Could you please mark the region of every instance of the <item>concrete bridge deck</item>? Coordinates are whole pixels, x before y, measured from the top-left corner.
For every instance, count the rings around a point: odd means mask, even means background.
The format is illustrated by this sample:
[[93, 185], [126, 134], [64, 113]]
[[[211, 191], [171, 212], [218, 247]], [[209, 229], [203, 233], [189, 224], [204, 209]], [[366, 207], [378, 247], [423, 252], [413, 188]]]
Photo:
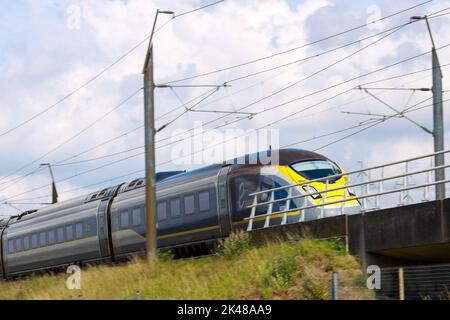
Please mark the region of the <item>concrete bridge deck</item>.
[[285, 238], [290, 235], [300, 235], [323, 239], [337, 237], [344, 239], [348, 251], [352, 254], [359, 257], [364, 267], [374, 264], [383, 267], [441, 263], [450, 262], [450, 199], [445, 199], [362, 213], [354, 215], [343, 215], [299, 223], [276, 226], [251, 231], [252, 237], [256, 242], [274, 238]]

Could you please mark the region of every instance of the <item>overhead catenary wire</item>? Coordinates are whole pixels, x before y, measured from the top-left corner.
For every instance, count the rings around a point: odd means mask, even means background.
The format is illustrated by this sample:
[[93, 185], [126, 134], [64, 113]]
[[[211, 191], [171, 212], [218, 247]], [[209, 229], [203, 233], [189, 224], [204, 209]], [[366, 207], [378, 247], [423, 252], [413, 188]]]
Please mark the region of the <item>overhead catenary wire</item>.
[[[397, 26], [376, 34], [377, 35], [390, 31], [399, 27], [406, 25], [410, 23], [406, 23]], [[319, 54], [311, 56], [312, 57], [306, 57], [303, 61], [303, 62], [308, 59], [315, 56], [321, 55], [320, 52]], [[219, 120], [227, 116], [222, 116], [224, 117], [220, 117], [214, 120], [215, 121]], [[239, 80], [239, 78], [237, 78], [232, 80], [231, 81], [237, 80]], [[368, 38], [375, 36], [376, 35], [371, 35], [373, 36], [365, 37]], [[240, 78], [245, 78], [248, 76], [244, 76]], [[249, 87], [252, 87], [254, 86], [258, 84], [256, 84], [251, 86]], [[282, 67], [285, 65], [282, 65], [278, 67]], [[166, 138], [162, 140], [166, 140], [169, 138]], [[361, 39], [357, 41], [356, 42], [357, 42], [361, 41]], [[430, 69], [425, 69], [428, 70], [432, 70]], [[414, 22], [416, 21], [412, 21], [410, 22]], [[252, 74], [248, 75], [251, 76]], [[352, 43], [356, 43], [354, 42], [352, 42]], [[434, 17], [429, 17], [432, 18]], [[228, 81], [229, 82], [230, 82], [230, 80]], [[448, 9], [450, 9], [449, 7]], [[346, 46], [345, 44], [344, 46]], [[214, 102], [213, 100], [212, 102]], [[210, 121], [209, 123], [211, 123]]]
[[[37, 169], [28, 174], [24, 176], [21, 176], [17, 178], [7, 182], [2, 181], [10, 177], [28, 167], [36, 163], [57, 150], [64, 146], [84, 133], [94, 126], [109, 115], [124, 105], [130, 100], [138, 94], [143, 88], [139, 88], [139, 89], [135, 91], [124, 99], [118, 104], [96, 119], [88, 125], [78, 132], [43, 154], [37, 158], [19, 168], [12, 173], [0, 179], [0, 185], [4, 185], [6, 183], [11, 183], [11, 182], [15, 183], [21, 180], [25, 177], [37, 171]], [[0, 189], [2, 191], [8, 188], [14, 184], [12, 184]]]
[[173, 18], [175, 19], [176, 18], [193, 13], [210, 7], [221, 3], [225, 1], [226, 0], [221, 0], [211, 3], [205, 5], [188, 11], [184, 12], [180, 14], [175, 14]]
[[[402, 27], [408, 24], [410, 24], [408, 23], [406, 24], [400, 25], [399, 27], [394, 30], [394, 32], [398, 30]], [[219, 119], [221, 119], [227, 116], [228, 115], [225, 115], [218, 118]], [[248, 106], [245, 107], [238, 110], [239, 111], [240, 111], [248, 107]], [[361, 50], [362, 50], [368, 47], [367, 45], [366, 47], [358, 49]], [[382, 39], [378, 39], [376, 42], [380, 41]], [[239, 120], [244, 120], [245, 118], [241, 119]], [[344, 58], [342, 59], [341, 60], [341, 61], [345, 59]], [[213, 121], [217, 121], [217, 119], [215, 120]], [[167, 139], [162, 139], [164, 140], [168, 139], [166, 138]], [[384, 38], [383, 36], [382, 40]], [[371, 45], [370, 43], [369, 47]], [[340, 61], [336, 62], [337, 63]], [[161, 141], [156, 141], [159, 142]], [[409, 22], [411, 23], [413, 22]], [[283, 88], [282, 90], [284, 90]], [[210, 121], [209, 123], [211, 123]], [[0, 180], [1, 182], [1, 178]]]
[[[382, 40], [393, 33], [396, 32], [411, 22], [404, 24], [397, 27], [389, 29], [388, 31], [393, 31], [379, 39], [364, 47], [360, 48], [355, 52], [342, 58], [328, 66], [297, 82], [281, 89], [275, 92], [268, 96], [264, 97], [264, 99], [279, 93], [301, 82], [306, 80], [319, 73], [324, 71], [340, 62], [341, 62], [357, 53], [361, 51]], [[237, 110], [238, 112], [243, 110], [258, 102], [262, 101], [261, 99], [253, 103]], [[163, 128], [172, 123], [183, 115], [185, 112], [178, 116], [173, 120], [167, 124], [162, 127]], [[229, 115], [227, 114], [219, 117], [218, 119], [221, 119]], [[372, 36], [371, 37], [376, 36], [380, 34], [387, 32], [384, 31]], [[167, 139], [162, 139], [156, 142], [159, 142]], [[25, 167], [21, 167], [18, 171], [20, 171]], [[208, 93], [206, 97], [210, 97]], [[0, 186], [2, 180], [0, 178]], [[204, 100], [203, 98], [200, 102]], [[244, 120], [244, 118], [239, 120]], [[14, 175], [17, 171], [13, 173]]]
[[[297, 145], [303, 143], [315, 140], [319, 138], [321, 138], [333, 135], [354, 129], [372, 124], [374, 122], [378, 122], [382, 119], [378, 120], [371, 120], [370, 123], [360, 123], [356, 125], [334, 131], [310, 138], [303, 140], [290, 143], [283, 145], [282, 148], [285, 148]], [[418, 106], [423, 103], [429, 100], [431, 100], [431, 98], [427, 98], [423, 100], [406, 109], [402, 112], [396, 114], [391, 116], [394, 117], [399, 115], [402, 113], [408, 113], [413, 112], [419, 110], [423, 108], [430, 107], [433, 105], [429, 104], [425, 106], [417, 107]], [[381, 121], [383, 122], [387, 120], [388, 119]], [[413, 108], [416, 107], [418, 108]]]
[[[113, 138], [107, 140], [101, 143], [91, 147], [83, 151], [71, 156], [58, 161], [53, 164], [54, 166], [58, 166], [63, 165], [68, 161], [76, 158], [82, 155], [99, 148], [104, 146], [110, 143], [126, 136], [140, 129], [144, 128], [144, 124], [142, 124], [117, 136]], [[206, 94], [207, 93], [204, 93], [200, 95], [195, 97], [188, 102], [189, 103], [194, 101], [200, 98]], [[159, 117], [160, 118], [164, 117], [163, 116], [169, 114], [167, 113]], [[178, 108], [180, 107], [175, 107]]]
[[[144, 145], [140, 145], [142, 146], [132, 148], [109, 154], [102, 156], [85, 159], [78, 161], [57, 163], [53, 166], [64, 166], [80, 164], [94, 161], [104, 159], [110, 157], [144, 148]], [[290, 121], [296, 119], [291, 117], [297, 114], [303, 112], [303, 110], [299, 110], [289, 114], [281, 119], [276, 120], [256, 129], [257, 130], [271, 126], [276, 123], [283, 121], [289, 120]], [[370, 97], [365, 97], [359, 99], [344, 103], [345, 104], [336, 105], [332, 107], [315, 113], [316, 114], [321, 113], [357, 102], [368, 99]], [[377, 80], [377, 83], [394, 79], [408, 75], [416, 74], [422, 72], [430, 70], [429, 68], [418, 71], [404, 74]], [[316, 105], [322, 104], [336, 98], [353, 90], [355, 88], [351, 88], [316, 103]], [[413, 81], [406, 82], [405, 85], [423, 79], [422, 77]], [[428, 98], [425, 100], [429, 100], [432, 98]], [[311, 116], [311, 114], [307, 114], [309, 115], [304, 116]]]
[[[423, 72], [431, 69], [433, 68], [428, 68], [426, 69], [425, 69], [413, 72], [407, 73], [403, 75], [399, 75], [391, 77], [389, 77], [385, 79], [378, 80], [370, 82], [371, 83], [379, 83], [379, 82], [398, 78], [407, 75], [415, 74], [419, 72]], [[259, 129], [270, 126], [271, 125], [280, 121], [282, 121], [294, 115], [304, 111], [303, 109], [301, 110], [296, 112], [292, 114], [290, 114], [286, 117], [279, 119], [264, 126], [259, 128]], [[317, 104], [313, 105], [314, 106], [330, 100], [347, 92], [353, 89], [349, 89], [349, 90], [344, 91], [335, 96], [326, 99], [322, 101]], [[99, 158], [88, 159], [84, 161], [79, 162], [81, 163], [84, 162], [93, 161], [94, 160], [104, 158], [102, 157], [97, 157]], [[136, 150], [138, 148], [134, 148], [123, 151], [123, 153]]]
[[[124, 178], [125, 177], [131, 176], [136, 174], [146, 172], [144, 171], [146, 170], [142, 169], [140, 170], [136, 170], [132, 172], [104, 180], [87, 185], [79, 187], [73, 188], [67, 190], [63, 190], [58, 192], [61, 196], [61, 194], [71, 193], [75, 191], [84, 190], [85, 190], [94, 186], [100, 185], [109, 182]], [[36, 197], [29, 198], [25, 198], [14, 201], [11, 203], [20, 202], [30, 201], [37, 200], [47, 198], [51, 196], [52, 195], [45, 195]]]
[[[317, 136], [285, 145], [281, 147], [284, 148], [311, 141], [336, 134], [351, 130], [357, 128], [367, 126], [372, 124], [376, 125], [396, 116], [403, 113], [408, 113], [432, 106], [432, 103], [424, 106], [419, 105], [425, 102], [431, 98], [427, 98], [409, 107], [403, 111], [388, 117], [382, 121], [378, 120], [374, 120], [370, 123], [363, 124], [359, 124]], [[89, 185], [61, 192], [62, 193], [72, 192], [73, 191], [86, 189], [86, 188], [106, 182], [116, 180], [120, 178], [138, 173], [143, 173], [145, 169], [141, 169], [130, 173]], [[371, 127], [364, 128], [343, 138], [338, 139], [335, 143], [346, 139], [358, 133], [371, 128]], [[39, 199], [50, 196], [51, 195], [37, 197], [18, 200], [19, 201], [25, 201]], [[450, 100], [450, 99], [446, 99], [442, 101], [445, 102]], [[229, 140], [239, 138], [235, 137]], [[157, 165], [165, 164], [166, 163], [161, 163]], [[48, 185], [40, 187], [41, 188], [48, 186]], [[450, 92], [448, 90], [444, 92]], [[193, 155], [194, 153], [189, 154]], [[167, 163], [171, 161], [165, 162]]]
[[[259, 71], [235, 78], [224, 81], [224, 85], [234, 82], [249, 78], [250, 77], [272, 71], [292, 65], [306, 62], [311, 59], [316, 58], [347, 47], [368, 39], [373, 38], [378, 36], [392, 31], [392, 33], [396, 32], [401, 28], [417, 21], [410, 21], [382, 31], [378, 33], [367, 36], [359, 39], [331, 49], [300, 59], [287, 63]], [[289, 87], [283, 89], [279, 92], [275, 92], [272, 96], [289, 89]], [[375, 41], [375, 43], [382, 40], [386, 37], [390, 35], [390, 34], [382, 38]], [[304, 79], [292, 85], [293, 86], [308, 79]], [[367, 46], [358, 50], [355, 54], [365, 49]], [[219, 120], [229, 115], [226, 115], [218, 118]], [[344, 57], [341, 61], [348, 59], [348, 57]], [[264, 97], [261, 101], [271, 97]], [[325, 70], [332, 66], [328, 66]], [[260, 102], [258, 100], [255, 104]], [[323, 72], [322, 70], [317, 73]], [[336, 64], [340, 62], [339, 60]], [[315, 75], [314, 73], [311, 77]], [[186, 112], [182, 113], [185, 114]]]
[[380, 38], [367, 45], [357, 49], [357, 50], [345, 56], [322, 68], [307, 76], [284, 87], [249, 104], [241, 109], [246, 109], [265, 100], [285, 91], [299, 84], [300, 83], [312, 78], [320, 73], [329, 69], [346, 60], [364, 50], [374, 45], [402, 29], [406, 24], [397, 28]]
[[[314, 151], [317, 151], [325, 148], [345, 140], [358, 134], [364, 131], [366, 131], [372, 128], [373, 127], [385, 122], [390, 119], [394, 118], [402, 114], [407, 112], [404, 111], [402, 112], [398, 112], [392, 115], [390, 115], [378, 120], [374, 120], [374, 123], [366, 123], [366, 125], [369, 124], [369, 126], [361, 129], [357, 131], [345, 136], [333, 141], [326, 144], [318, 148], [314, 149]], [[446, 101], [450, 100], [450, 99], [446, 99], [448, 100], [443, 100], [443, 102]], [[408, 110], [409, 108], [405, 109]], [[431, 106], [433, 105], [428, 105]]]
[[321, 42], [326, 41], [345, 34], [354, 31], [361, 29], [374, 24], [381, 21], [385, 20], [400, 14], [422, 6], [431, 2], [433, 0], [429, 0], [418, 4], [401, 10], [377, 19], [355, 27], [350, 28], [346, 30], [319, 39], [296, 47], [273, 54], [255, 59], [246, 62], [223, 68], [218, 69], [193, 76], [172, 80], [163, 83], [166, 84], [171, 84], [175, 83], [189, 80], [210, 75], [226, 71], [244, 66], [265, 60], [307, 47]]
[[[412, 56], [394, 63], [360, 75], [337, 83], [304, 95], [287, 101], [267, 108], [257, 112], [255, 112], [254, 117], [273, 110], [277, 109], [284, 106], [318, 94], [322, 93], [326, 91], [340, 86], [353, 81], [388, 69], [393, 67], [418, 58], [426, 55], [431, 53], [433, 51], [428, 51], [426, 52]], [[216, 126], [213, 128], [205, 131], [202, 133], [206, 133], [213, 130], [221, 128], [228, 125], [236, 123], [245, 119], [240, 118], [235, 120], [231, 122]], [[161, 146], [158, 146], [157, 149], [163, 148], [181, 141], [173, 141]], [[226, 115], [207, 122], [203, 125], [207, 125], [216, 121], [221, 118], [224, 118]], [[441, 50], [450, 46], [450, 44], [448, 44], [435, 49], [437, 50]], [[182, 139], [183, 140], [190, 139], [198, 134], [195, 133], [189, 137]], [[245, 109], [245, 107], [239, 108], [235, 111], [241, 111]], [[156, 141], [159, 142], [170, 138], [166, 138]], [[189, 132], [194, 131], [194, 129], [190, 129], [186, 131]], [[304, 109], [307, 110], [313, 107], [311, 107]]]
[[[325, 112], [335, 109], [358, 102], [362, 101], [367, 100], [371, 97], [367, 96], [366, 96], [365, 97], [354, 100], [343, 104], [337, 105], [331, 107], [317, 112], [312, 114], [308, 114], [304, 116], [309, 116], [314, 115]], [[426, 68], [428, 69], [424, 69], [417, 71], [404, 74], [390, 77], [374, 81], [371, 82], [373, 83], [378, 83], [407, 76], [419, 73], [433, 69], [434, 68]], [[431, 77], [431, 75], [427, 75], [427, 76], [416, 79], [405, 83], [401, 84], [404, 85], [412, 83]], [[297, 119], [300, 117], [296, 117], [292, 118], [290, 118], [286, 121], [292, 121]], [[379, 94], [383, 94], [387, 92], [389, 91], [384, 91]], [[409, 100], [408, 102], [406, 105], [409, 105]], [[448, 63], [447, 67], [450, 66]]]
[[193, 105], [189, 107], [183, 102], [179, 96], [172, 87], [171, 90], [179, 101], [184, 106], [185, 110], [184, 112], [179, 115], [159, 128], [156, 132], [158, 132], [172, 124], [180, 118], [185, 114], [191, 111], [199, 104], [207, 99], [218, 91], [219, 89], [217, 86], [216, 88], [212, 90], [200, 100]]
[[[217, 146], [219, 146], [229, 141], [231, 141], [243, 136], [245, 135], [239, 135], [241, 136], [234, 137], [230, 139], [224, 141], [220, 143], [210, 146], [207, 148], [192, 152], [186, 156], [181, 157], [176, 160], [184, 158], [188, 156], [191, 156], [195, 154], [200, 152], [204, 152], [207, 149], [213, 148]], [[162, 165], [170, 163], [172, 161], [166, 161], [164, 162], [156, 164], [158, 165]], [[258, 130], [264, 127], [267, 127], [267, 125], [264, 126], [256, 129], [254, 130]], [[277, 121], [275, 121], [271, 124], [279, 122]], [[428, 101], [431, 98], [427, 98]], [[315, 138], [310, 139], [313, 140], [317, 138]], [[357, 127], [362, 125], [359, 124]], [[324, 100], [328, 100], [330, 99], [326, 99]], [[314, 104], [317, 105], [317, 104], [318, 103]], [[305, 109], [307, 109], [306, 107]]]
[[[113, 165], [144, 154], [142, 151], [141, 153], [126, 157], [100, 166], [92, 169], [87, 170], [65, 178], [55, 181], [58, 183], [66, 181], [85, 174]], [[348, 128], [341, 129], [335, 132], [333, 132], [298, 142], [283, 146], [284, 147], [290, 146], [301, 143], [318, 139], [334, 134], [339, 133], [353, 129], [364, 125], [359, 124]], [[7, 202], [8, 201], [22, 195], [42, 189], [52, 185], [50, 184], [46, 184], [20, 193], [6, 198]], [[114, 178], [106, 180], [107, 181], [115, 180], [121, 177], [131, 175], [137, 173], [144, 172], [143, 168], [142, 170], [138, 170], [131, 173]], [[412, 111], [408, 110], [424, 101], [418, 103], [404, 111], [404, 113]], [[387, 119], [383, 120], [376, 120], [375, 124], [383, 122], [387, 120]], [[37, 199], [45, 197], [43, 196], [41, 197], [30, 198], [26, 200], [33, 199]], [[158, 165], [161, 165], [172, 161], [166, 161], [168, 162], [159, 163]], [[78, 188], [76, 188], [80, 190], [86, 188], [87, 186]], [[422, 108], [427, 107], [431, 107], [432, 105], [431, 103], [430, 105], [421, 107]], [[395, 117], [397, 115], [393, 115], [387, 118]], [[235, 137], [229, 140], [233, 140], [239, 137]], [[101, 183], [96, 183], [92, 185], [100, 184]], [[189, 155], [192, 155], [196, 152], [194, 152]], [[450, 99], [447, 99], [446, 101], [450, 100]], [[20, 200], [23, 201], [24, 199]], [[199, 151], [205, 151], [204, 150]]]
[[[70, 162], [66, 162], [92, 150], [104, 145], [105, 143], [101, 144], [93, 147], [75, 155], [55, 163], [54, 166], [62, 166], [78, 164], [89, 162], [101, 159], [132, 151], [136, 150], [139, 148], [144, 148], [144, 145], [141, 146], [106, 155], [78, 161]], [[362, 85], [378, 83], [403, 77], [425, 72], [434, 69], [432, 68], [427, 68], [420, 70], [416, 71], [402, 74], [374, 81], [368, 82]], [[366, 97], [348, 102], [344, 104], [338, 105], [318, 112], [316, 113], [321, 113], [357, 102], [368, 99], [370, 97]], [[414, 82], [426, 78], [430, 77], [430, 75], [425, 76], [427, 77], [422, 77], [413, 81]], [[441, 66], [442, 68], [450, 66], [450, 62], [449, 64], [444, 64]], [[143, 127], [142, 125], [132, 130], [134, 131]], [[276, 120], [278, 121], [285, 121], [287, 118]], [[345, 93], [354, 89], [351, 89], [344, 92]], [[297, 118], [290, 118], [289, 121]], [[109, 143], [112, 139], [105, 142]], [[120, 138], [122, 135], [121, 135], [116, 138]], [[305, 116], [312, 116], [309, 114]], [[411, 83], [410, 81], [406, 83]], [[291, 116], [295, 114], [290, 114]], [[128, 134], [128, 132], [123, 135]], [[209, 104], [210, 102], [206, 103]]]
[[[227, 81], [224, 83], [230, 83], [245, 79], [253, 76], [262, 74], [271, 71], [288, 66], [296, 64], [328, 54], [353, 45], [372, 38], [377, 37], [384, 34], [392, 31], [396, 32], [395, 31], [416, 21], [411, 22], [407, 22], [390, 28], [382, 31], [378, 33], [363, 37], [359, 39], [333, 48], [328, 50], [299, 59], [273, 67], [265, 69], [246, 75], [237, 77]], [[358, 49], [364, 49], [363, 47]]]
[[[138, 153], [140, 154], [136, 154], [119, 159], [91, 169], [83, 171], [67, 177], [60, 179], [56, 180], [55, 183], [61, 183], [86, 174], [92, 172], [108, 167], [121, 162], [143, 155], [145, 153]], [[20, 193], [10, 197], [7, 197], [7, 200], [18, 197], [18, 196], [32, 192], [51, 186], [52, 186], [51, 182], [50, 184], [48, 184], [33, 188], [33, 189], [26, 191]]]
[[[274, 92], [269, 95], [235, 110], [236, 111], [242, 111], [250, 107], [286, 90], [302, 82], [307, 80], [316, 75], [332, 67], [359, 52], [382, 40], [388, 36], [395, 32], [404, 26], [403, 24], [394, 31], [370, 44], [360, 48], [356, 51], [351, 54], [346, 56], [319, 70], [310, 75], [299, 80]], [[272, 108], [277, 108], [283, 106], [292, 102], [297, 101], [321, 92], [333, 87], [329, 87], [324, 89], [323, 89], [299, 98], [293, 100], [289, 102], [287, 102]], [[226, 114], [214, 119], [206, 122], [205, 125], [208, 125], [229, 116]], [[170, 139], [170, 137], [166, 137], [155, 141], [158, 143]], [[212, 130], [217, 129], [222, 127], [225, 125], [215, 126]], [[247, 118], [242, 118], [232, 122], [233, 123], [244, 120]], [[171, 142], [161, 147], [165, 147], [176, 142]], [[348, 82], [358, 78], [354, 78], [347, 81]], [[263, 112], [258, 112], [254, 114], [257, 115]], [[367, 74], [358, 76], [360, 77], [366, 76]], [[334, 86], [344, 84], [345, 82]], [[193, 131], [191, 128], [188, 132]], [[371, 72], [373, 73], [377, 71]]]
[[[314, 92], [307, 95], [305, 96], [308, 96], [329, 90], [331, 88], [337, 87], [337, 86], [360, 78], [389, 68], [414, 59], [425, 55], [430, 53], [430, 51], [428, 52], [422, 53], [397, 62], [387, 66], [378, 69], [356, 77], [344, 81], [330, 86]], [[436, 50], [440, 50], [446, 47], [450, 46], [450, 44], [448, 44], [437, 48], [436, 49]], [[257, 115], [267, 111], [270, 109], [265, 109], [260, 112], [255, 115]], [[303, 97], [300, 97], [290, 101], [297, 101]], [[279, 105], [278, 105], [271, 108], [271, 109], [281, 106]], [[118, 161], [112, 162], [115, 163], [120, 162], [120, 160]], [[310, 107], [306, 108], [305, 109], [305, 110], [310, 109]], [[172, 142], [176, 144], [177, 141]], [[284, 103], [280, 105], [283, 105], [287, 103]], [[303, 98], [305, 97], [304, 95]]]
[[[151, 35], [149, 35], [128, 50], [93, 76], [79, 86], [69, 92], [52, 104], [47, 107], [15, 125], [8, 129], [0, 133], [0, 138], [18, 129], [31, 122], [37, 118], [48, 112], [60, 104], [76, 94], [97, 80], [109, 70], [119, 63], [142, 45], [148, 41]], [[167, 23], [175, 19], [198, 11], [209, 7], [222, 2], [226, 0], [222, 0], [211, 4], [202, 6], [200, 7], [174, 16], [160, 27], [155, 30], [154, 34], [161, 30]]]
[[[417, 22], [417, 20], [413, 20], [406, 23], [402, 24], [396, 27], [387, 30], [389, 31], [393, 29], [395, 29], [400, 28], [415, 22]], [[219, 117], [211, 121], [209, 121], [205, 124], [209, 124], [229, 116], [230, 115], [226, 114], [224, 115]], [[244, 107], [237, 110], [237, 111], [241, 111], [252, 105], [248, 105]], [[170, 137], [166, 137], [155, 142], [160, 142], [164, 140], [168, 140], [169, 138]], [[261, 99], [257, 102], [259, 102], [264, 100], [268, 97]], [[363, 48], [360, 48], [360, 50], [364, 50], [367, 46]], [[241, 121], [246, 119], [248, 118], [243, 118], [239, 120]], [[277, 94], [280, 92], [276, 92], [273, 94]], [[283, 92], [286, 89], [282, 89]], [[169, 145], [173, 143], [170, 143], [166, 145]], [[212, 129], [218, 129], [216, 128], [218, 127], [214, 128]], [[187, 131], [191, 131], [193, 130], [189, 130]], [[394, 30], [394, 31], [395, 32], [397, 30]], [[223, 126], [218, 126], [221, 127]]]

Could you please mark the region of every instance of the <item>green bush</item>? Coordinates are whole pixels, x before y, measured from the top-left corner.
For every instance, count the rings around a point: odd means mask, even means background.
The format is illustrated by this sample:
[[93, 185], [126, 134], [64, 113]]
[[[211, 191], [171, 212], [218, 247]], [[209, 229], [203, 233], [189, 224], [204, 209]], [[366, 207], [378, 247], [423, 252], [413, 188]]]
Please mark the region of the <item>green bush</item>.
[[173, 260], [175, 255], [174, 254], [172, 251], [166, 251], [158, 250], [157, 255], [158, 260], [162, 262], [165, 262]]
[[289, 255], [279, 257], [264, 270], [264, 274], [261, 279], [260, 284], [260, 293], [264, 299], [270, 299], [273, 293], [273, 289], [285, 289], [289, 287], [295, 279], [297, 274], [298, 267], [298, 263], [297, 258], [294, 254], [287, 254]]
[[281, 257], [275, 261], [272, 271], [272, 277], [276, 285], [281, 288], [287, 288], [292, 282], [295, 278], [297, 270], [298, 264], [296, 257], [293, 255], [288, 255]]
[[315, 300], [324, 300], [328, 299], [328, 288], [326, 284], [322, 281], [318, 280], [308, 279], [304, 281], [304, 286], [308, 294], [307, 293], [307, 298]]
[[231, 258], [240, 254], [245, 251], [250, 249], [252, 246], [250, 236], [248, 232], [242, 231], [238, 231], [240, 232], [233, 233], [226, 239], [220, 241], [214, 253], [219, 256], [223, 256], [227, 258]]

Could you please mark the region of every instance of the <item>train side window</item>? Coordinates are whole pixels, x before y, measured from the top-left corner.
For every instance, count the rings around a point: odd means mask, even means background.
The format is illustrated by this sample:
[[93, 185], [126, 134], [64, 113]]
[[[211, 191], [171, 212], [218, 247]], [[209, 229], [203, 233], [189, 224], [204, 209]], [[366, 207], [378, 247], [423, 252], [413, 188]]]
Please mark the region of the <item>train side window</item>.
[[81, 239], [83, 235], [83, 227], [82, 223], [78, 223], [75, 225], [75, 229], [76, 239]]
[[38, 236], [37, 234], [33, 234], [31, 238], [32, 242], [31, 240], [32, 244], [32, 248], [35, 248], [39, 246]]
[[194, 195], [189, 195], [184, 197], [184, 210], [186, 215], [189, 215], [194, 213], [195, 211], [195, 199]]
[[173, 198], [170, 202], [170, 213], [171, 217], [177, 217], [181, 215], [181, 206], [180, 199], [178, 198], [174, 199]]
[[60, 228], [57, 228], [57, 242], [59, 243], [64, 242], [64, 229], [62, 227], [58, 227]]
[[92, 226], [92, 221], [88, 221], [84, 223], [85, 236], [92, 235], [91, 231], [95, 229], [96, 228]]
[[200, 212], [209, 211], [210, 209], [210, 192], [208, 191], [203, 191], [199, 193], [199, 210]]
[[136, 208], [132, 210], [132, 220], [133, 226], [139, 226], [141, 223], [141, 208]]
[[12, 239], [8, 240], [8, 253], [14, 253], [14, 241], [15, 240]]
[[29, 236], [25, 236], [24, 239], [24, 250], [29, 250], [30, 248], [30, 238]]
[[74, 239], [73, 234], [73, 227], [72, 225], [68, 225], [67, 227], [66, 225], [66, 241], [70, 241]]
[[55, 232], [54, 230], [50, 230], [49, 232], [48, 230], [48, 243], [51, 245], [55, 243]]
[[21, 251], [23, 250], [22, 243], [22, 238], [18, 238], [16, 239], [15, 250], [17, 251]]
[[45, 246], [47, 245], [46, 232], [41, 232], [39, 236], [40, 247], [41, 246]]
[[157, 205], [157, 207], [158, 221], [165, 220], [167, 217], [167, 205], [165, 201], [163, 202], [159, 202]]
[[128, 211], [124, 211], [120, 212], [120, 222], [121, 228], [125, 228], [129, 226], [129, 218]]

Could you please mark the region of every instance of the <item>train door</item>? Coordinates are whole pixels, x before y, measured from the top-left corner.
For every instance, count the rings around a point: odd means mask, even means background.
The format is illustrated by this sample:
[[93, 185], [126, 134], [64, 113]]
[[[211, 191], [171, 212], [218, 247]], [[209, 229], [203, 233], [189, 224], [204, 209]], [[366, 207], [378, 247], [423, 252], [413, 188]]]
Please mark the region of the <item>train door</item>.
[[111, 199], [106, 199], [101, 201], [98, 207], [98, 235], [100, 247], [101, 258], [107, 258], [113, 254], [110, 244], [110, 223], [109, 210]]
[[217, 191], [218, 199], [218, 207], [219, 221], [221, 233], [221, 236], [228, 236], [231, 231], [231, 218], [229, 208], [228, 182], [228, 175], [230, 168], [232, 167], [228, 166], [221, 169], [218, 176], [218, 193]]

